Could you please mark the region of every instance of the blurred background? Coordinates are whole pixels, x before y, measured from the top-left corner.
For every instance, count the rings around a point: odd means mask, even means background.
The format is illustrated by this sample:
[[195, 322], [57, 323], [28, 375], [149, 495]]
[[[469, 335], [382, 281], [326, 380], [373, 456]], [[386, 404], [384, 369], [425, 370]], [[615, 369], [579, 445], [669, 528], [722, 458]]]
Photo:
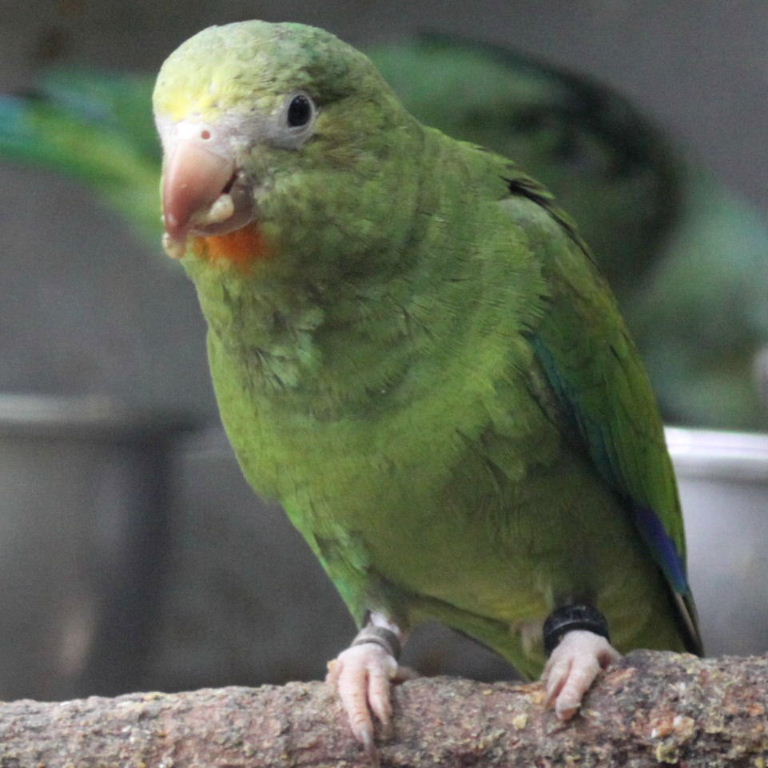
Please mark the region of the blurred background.
[[[206, 25], [250, 18], [300, 21], [325, 27], [371, 54], [414, 114], [450, 133], [503, 151], [552, 187], [564, 207], [575, 215], [619, 297], [660, 396], [681, 485], [690, 541], [690, 567], [709, 653], [762, 652], [768, 624], [768, 559], [761, 549], [768, 535], [768, 413], [764, 347], [768, 344], [768, 159], [764, 136], [768, 113], [768, 7], [763, 0], [576, 0], [482, 0], [469, 4], [389, 0], [324, 3], [223, 0], [177, 4], [155, 0], [33, 0], [0, 6], [0, 389], [0, 675], [0, 697], [62, 698], [149, 688], [170, 689], [316, 678], [355, 632], [342, 603], [278, 508], [258, 500], [244, 484], [218, 424], [205, 361], [203, 324], [190, 283], [159, 248], [158, 157], [148, 101], [152, 78], [169, 51]], [[431, 628], [416, 635], [407, 660], [421, 670], [497, 678], [513, 674], [500, 660], [442, 629]]]

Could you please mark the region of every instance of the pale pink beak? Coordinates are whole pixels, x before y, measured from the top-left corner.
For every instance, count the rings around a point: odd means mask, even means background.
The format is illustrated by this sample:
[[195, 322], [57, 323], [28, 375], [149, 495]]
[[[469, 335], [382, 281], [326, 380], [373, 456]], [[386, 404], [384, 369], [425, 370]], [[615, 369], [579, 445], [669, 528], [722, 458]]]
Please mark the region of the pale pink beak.
[[231, 183], [235, 171], [234, 162], [208, 149], [200, 138], [179, 138], [165, 162], [163, 190], [163, 211], [165, 228], [170, 238], [179, 242], [183, 241], [194, 228], [198, 218], [206, 214]]

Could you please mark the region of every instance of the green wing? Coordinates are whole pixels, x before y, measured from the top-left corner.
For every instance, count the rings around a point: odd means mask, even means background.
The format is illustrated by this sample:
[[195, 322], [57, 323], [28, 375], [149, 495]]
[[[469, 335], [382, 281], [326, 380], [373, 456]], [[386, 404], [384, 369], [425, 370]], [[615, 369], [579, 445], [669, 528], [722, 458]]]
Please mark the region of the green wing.
[[[586, 247], [565, 215], [555, 208], [548, 192], [523, 176], [508, 180], [513, 197], [509, 202], [519, 219], [521, 206], [527, 210], [520, 221], [544, 250], [544, 268], [550, 289], [550, 310], [530, 339], [560, 405], [567, 438], [587, 453], [600, 475], [621, 498], [648, 550], [668, 581], [680, 613], [681, 624], [689, 649], [701, 651], [693, 602], [686, 574], [684, 529], [676, 483], [654, 394], [642, 363], [620, 315], [608, 285], [597, 272]], [[538, 207], [519, 205], [521, 195], [533, 201]], [[558, 222], [559, 237], [551, 222]]]

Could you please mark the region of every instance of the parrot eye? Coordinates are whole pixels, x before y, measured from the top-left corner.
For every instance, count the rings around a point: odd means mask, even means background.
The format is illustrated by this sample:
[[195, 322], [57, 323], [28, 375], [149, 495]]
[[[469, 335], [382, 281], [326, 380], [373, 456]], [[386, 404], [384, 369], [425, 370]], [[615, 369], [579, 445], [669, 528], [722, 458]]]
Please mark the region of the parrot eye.
[[312, 98], [304, 92], [299, 91], [292, 94], [287, 97], [276, 117], [276, 121], [273, 125], [270, 138], [273, 144], [278, 147], [291, 150], [298, 150], [310, 137], [318, 110]]
[[287, 123], [289, 127], [296, 128], [303, 127], [311, 120], [314, 110], [314, 106], [311, 99], [306, 95], [301, 93], [295, 95], [289, 103], [286, 115]]

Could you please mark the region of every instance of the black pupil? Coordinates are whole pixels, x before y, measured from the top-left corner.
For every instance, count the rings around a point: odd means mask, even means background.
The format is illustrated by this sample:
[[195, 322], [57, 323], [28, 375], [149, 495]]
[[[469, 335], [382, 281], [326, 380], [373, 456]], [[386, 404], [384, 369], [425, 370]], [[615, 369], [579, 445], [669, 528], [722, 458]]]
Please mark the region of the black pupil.
[[312, 107], [309, 98], [303, 95], [297, 95], [292, 100], [288, 108], [287, 119], [288, 125], [292, 127], [299, 127], [307, 124], [312, 114]]

